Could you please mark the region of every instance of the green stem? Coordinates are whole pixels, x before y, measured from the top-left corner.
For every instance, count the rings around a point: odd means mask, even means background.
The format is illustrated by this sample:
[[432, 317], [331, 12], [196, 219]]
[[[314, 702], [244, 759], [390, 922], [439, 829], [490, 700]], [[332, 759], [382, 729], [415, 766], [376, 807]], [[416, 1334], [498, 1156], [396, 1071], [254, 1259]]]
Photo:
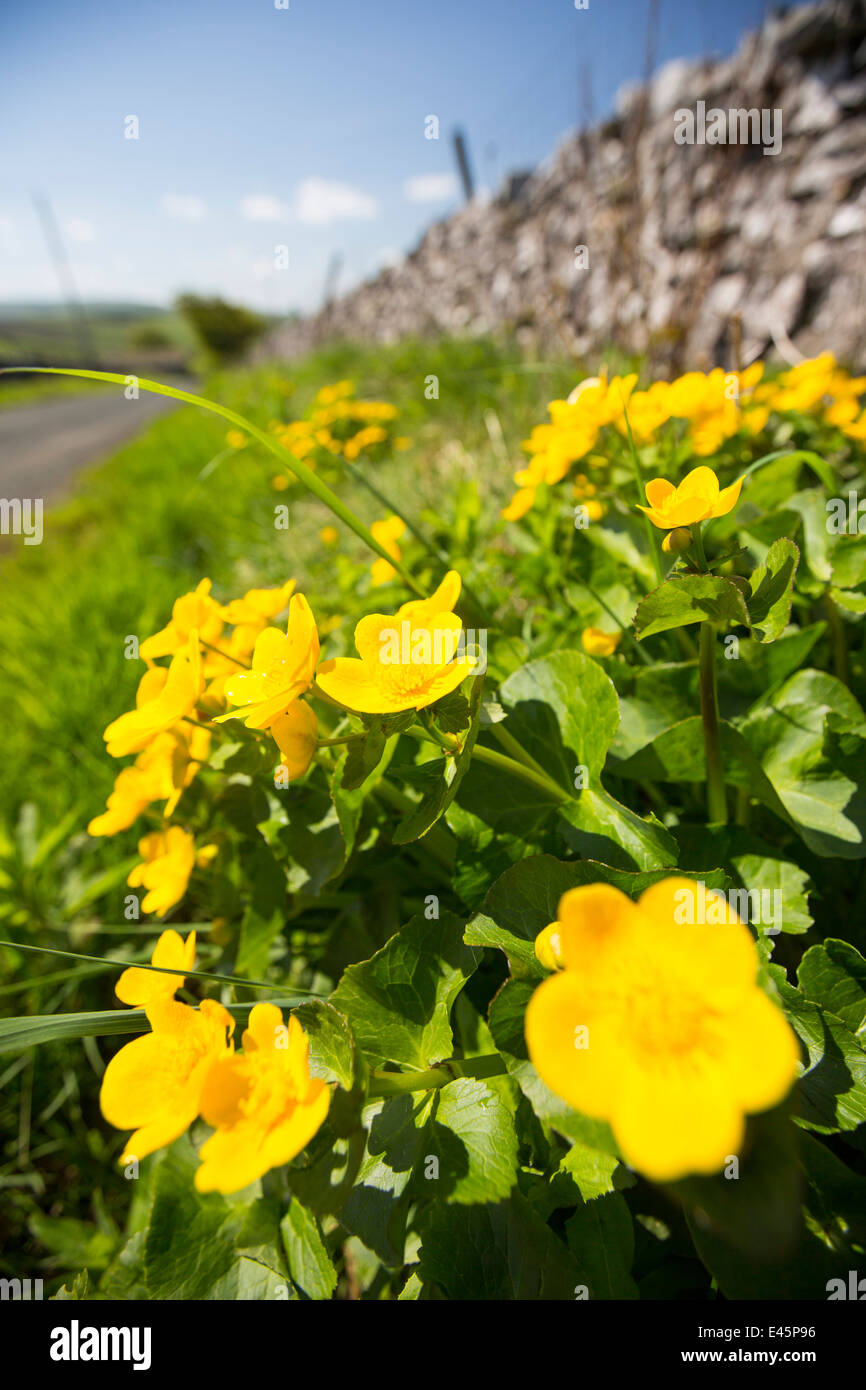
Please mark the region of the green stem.
[[710, 824], [726, 824], [728, 816], [721, 754], [715, 660], [715, 633], [711, 623], [706, 621], [701, 624], [699, 661], [700, 673], [701, 714], [703, 723], [707, 778], [707, 797], [708, 817]]
[[[204, 409], [221, 416], [248, 433], [279, 459], [283, 467], [324, 503], [334, 515], [350, 528], [376, 555], [388, 561], [400, 575], [408, 587], [421, 597], [427, 597], [421, 588], [399, 561], [395, 561], [361, 521], [313, 471], [283, 448], [275, 438], [236, 412], [216, 402], [142, 377], [136, 377], [137, 386], [154, 394], [167, 396]], [[0, 369], [0, 374], [19, 372], [34, 372], [65, 375], [110, 382], [123, 386], [128, 384], [128, 378], [120, 374], [89, 370], [40, 367], [8, 367]]]
[[558, 802], [563, 803], [570, 799], [569, 793], [560, 787], [544, 773], [538, 774], [531, 768], [511, 758], [476, 743], [472, 751], [472, 758], [487, 763], [523, 780], [541, 790]]
[[[648, 516], [641, 512], [647, 537], [648, 545], [655, 569], [658, 583], [662, 583], [665, 577], [656, 529]], [[644, 475], [634, 442], [625, 401], [623, 401], [623, 408], [632, 465], [637, 485], [639, 499], [646, 497]]]
[[478, 1079], [507, 1074], [507, 1068], [498, 1053], [471, 1059], [449, 1061], [435, 1068], [423, 1071], [396, 1073], [375, 1070], [370, 1073], [369, 1098], [436, 1089], [460, 1077], [466, 1077]]
[[[524, 754], [524, 761], [518, 761], [476, 743], [472, 750], [472, 758], [489, 764], [525, 781], [560, 802], [569, 800], [568, 792], [559, 787], [528, 755]], [[432, 744], [440, 748], [446, 755], [451, 756], [459, 750], [455, 744], [441, 742], [446, 735], [435, 737], [424, 730], [413, 727], [401, 731], [406, 735]]]
[[543, 767], [528, 753], [514, 736], [500, 722], [492, 726], [490, 731], [500, 744], [506, 753], [525, 766], [533, 770], [542, 777], [548, 776]]
[[199, 635], [199, 640], [202, 646], [207, 649], [233, 662], [238, 666], [250, 670], [251, 666], [250, 663], [245, 662], [220, 649], [220, 648], [206, 641]]
[[850, 677], [846, 636], [843, 623], [837, 605], [828, 592], [824, 595], [824, 600], [832, 642], [834, 667], [837, 678], [846, 685], [850, 685]]

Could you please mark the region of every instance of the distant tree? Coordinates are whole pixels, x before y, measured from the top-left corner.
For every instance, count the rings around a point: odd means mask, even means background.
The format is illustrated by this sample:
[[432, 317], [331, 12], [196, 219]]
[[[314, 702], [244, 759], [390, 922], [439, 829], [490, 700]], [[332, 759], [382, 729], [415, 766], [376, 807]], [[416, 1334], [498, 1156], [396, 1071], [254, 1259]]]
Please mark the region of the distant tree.
[[173, 339], [163, 329], [155, 325], [142, 325], [131, 332], [130, 339], [133, 346], [142, 349], [163, 349], [173, 346]]
[[207, 298], [192, 294], [182, 294], [176, 301], [177, 307], [187, 320], [202, 347], [217, 361], [229, 361], [241, 356], [268, 325], [263, 317], [244, 307], [230, 304], [219, 297]]

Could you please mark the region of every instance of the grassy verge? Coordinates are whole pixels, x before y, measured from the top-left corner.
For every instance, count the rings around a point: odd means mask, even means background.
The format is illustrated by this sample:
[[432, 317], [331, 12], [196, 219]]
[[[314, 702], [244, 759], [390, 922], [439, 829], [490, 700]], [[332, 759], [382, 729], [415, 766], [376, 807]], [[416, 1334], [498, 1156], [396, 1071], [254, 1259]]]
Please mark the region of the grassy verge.
[[[182, 409], [156, 424], [103, 465], [82, 476], [74, 498], [47, 515], [43, 546], [20, 548], [0, 566], [4, 600], [0, 610], [0, 700], [6, 714], [4, 812], [13, 818], [23, 802], [34, 802], [53, 820], [79, 805], [83, 823], [100, 809], [117, 769], [104, 752], [101, 729], [121, 710], [132, 706], [140, 665], [123, 657], [126, 636], [144, 637], [167, 622], [173, 600], [207, 574], [223, 599], [294, 575], [320, 610], [326, 610], [334, 563], [368, 564], [361, 542], [344, 532], [335, 553], [323, 550], [317, 532], [334, 518], [312, 498], [273, 491], [274, 460], [255, 445], [215, 461], [225, 451], [225, 430], [218, 419], [193, 409]], [[350, 375], [363, 396], [391, 400], [400, 409], [400, 429], [414, 441], [409, 451], [379, 465], [357, 465], [393, 503], [417, 518], [465, 475], [481, 479], [494, 496], [508, 496], [511, 471], [520, 461], [520, 442], [552, 396], [570, 389], [573, 367], [523, 362], [514, 346], [463, 342], [401, 345], [391, 349], [332, 348], [295, 365], [220, 375], [204, 391], [260, 422], [299, 415], [321, 385]], [[347, 467], [333, 485], [368, 523], [383, 514], [383, 508]], [[274, 505], [290, 496], [292, 529], [274, 530]], [[431, 376], [438, 378], [438, 399], [425, 397]]]

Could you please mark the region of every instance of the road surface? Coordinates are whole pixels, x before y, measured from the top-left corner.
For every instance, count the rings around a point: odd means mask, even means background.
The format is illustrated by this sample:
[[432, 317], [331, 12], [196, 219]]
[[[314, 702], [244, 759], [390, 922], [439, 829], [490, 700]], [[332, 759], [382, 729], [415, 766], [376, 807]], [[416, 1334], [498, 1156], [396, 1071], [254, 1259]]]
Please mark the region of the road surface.
[[176, 408], [178, 403], [170, 399], [141, 392], [138, 400], [126, 400], [121, 386], [114, 392], [75, 395], [28, 406], [13, 406], [0, 410], [0, 497], [53, 499], [68, 487], [77, 472], [83, 467], [97, 462], [157, 418]]

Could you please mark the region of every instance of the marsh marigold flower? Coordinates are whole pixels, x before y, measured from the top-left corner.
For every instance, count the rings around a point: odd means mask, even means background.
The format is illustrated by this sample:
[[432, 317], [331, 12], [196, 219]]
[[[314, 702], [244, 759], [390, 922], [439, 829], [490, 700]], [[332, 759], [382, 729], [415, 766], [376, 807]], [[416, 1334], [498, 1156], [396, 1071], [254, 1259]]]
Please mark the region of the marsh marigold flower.
[[197, 862], [202, 863], [213, 857], [215, 850], [213, 846], [205, 847], [197, 857], [193, 835], [181, 827], [171, 826], [165, 830], [151, 832], [139, 841], [138, 851], [144, 861], [135, 866], [127, 878], [127, 884], [132, 887], [144, 886], [148, 891], [141, 904], [144, 911], [164, 915], [181, 900], [185, 893], [191, 873]]
[[[388, 553], [392, 559], [399, 561], [402, 555], [398, 542], [405, 532], [406, 526], [402, 519], [396, 516], [392, 516], [384, 520], [373, 522], [370, 529], [374, 538]], [[394, 566], [381, 557], [375, 560], [371, 568], [372, 585], [376, 587], [389, 581], [396, 573]]]
[[706, 915], [718, 923], [701, 925], [697, 885], [691, 880], [671, 876], [646, 890], [636, 904], [611, 885], [597, 884], [572, 889], [560, 900], [558, 918], [562, 971], [544, 980], [530, 1000], [525, 1022], [530, 1058], [545, 1083], [579, 1112], [609, 1122], [625, 1162], [657, 1181], [672, 1181], [690, 1173], [716, 1173], [742, 1145], [745, 1114], [771, 1109], [785, 1097], [797, 1075], [798, 1044], [782, 1013], [757, 985], [758, 956], [751, 933], [720, 896]]
[[281, 586], [270, 588], [255, 588], [248, 591], [242, 598], [233, 600], [219, 610], [226, 622], [235, 625], [264, 627], [267, 622], [277, 617], [288, 605], [296, 586], [296, 581], [292, 579]]
[[226, 1009], [214, 1000], [203, 1000], [197, 1009], [164, 997], [152, 1000], [145, 1011], [153, 1031], [126, 1044], [108, 1063], [99, 1095], [103, 1117], [116, 1128], [135, 1130], [125, 1147], [123, 1163], [132, 1158], [140, 1159], [177, 1139], [199, 1114], [203, 1088], [213, 1065], [228, 1052], [234, 1023]]
[[[192, 969], [195, 960], [196, 938], [195, 931], [191, 932], [185, 942], [175, 930], [170, 929], [161, 933], [151, 958], [151, 964], [160, 970], [146, 970], [139, 967], [130, 967], [123, 972], [115, 988], [116, 995], [122, 1002], [135, 1007], [143, 1007], [161, 999], [173, 998], [177, 990], [183, 986], [186, 972]], [[175, 969], [180, 972], [169, 974], [163, 972]]]
[[655, 478], [646, 484], [646, 495], [649, 506], [638, 506], [658, 529], [670, 530], [724, 515], [731, 511], [739, 499], [743, 478], [724, 489], [720, 489], [718, 478], [712, 469], [702, 464], [689, 472], [677, 488], [664, 478]]
[[582, 644], [585, 651], [592, 656], [609, 656], [613, 654], [618, 646], [622, 636], [621, 632], [608, 633], [596, 627], [587, 627], [582, 634]]
[[132, 766], [122, 769], [108, 798], [106, 811], [89, 822], [87, 829], [91, 836], [109, 836], [129, 827], [148, 806], [156, 801], [165, 800], [164, 814], [169, 817], [176, 808], [183, 790], [191, 783], [201, 763], [207, 760], [212, 736], [207, 728], [188, 725], [169, 730], [157, 736], [138, 756]]
[[247, 728], [264, 729], [287, 710], [294, 700], [311, 685], [319, 655], [319, 641], [314, 618], [306, 598], [297, 593], [291, 599], [286, 635], [271, 627], [265, 628], [256, 640], [251, 671], [240, 671], [225, 682], [224, 693], [230, 704], [243, 707], [219, 717], [217, 723], [233, 718], [242, 718]]
[[223, 628], [223, 620], [219, 606], [210, 595], [211, 579], [203, 578], [194, 591], [178, 597], [173, 606], [171, 620], [166, 627], [141, 643], [139, 650], [140, 656], [149, 663], [159, 657], [175, 654], [188, 647], [193, 632], [204, 641], [211, 644], [217, 643]]
[[460, 577], [452, 570], [430, 599], [410, 602], [402, 606], [395, 615], [373, 614], [362, 618], [355, 628], [355, 644], [360, 658], [337, 658], [324, 662], [317, 673], [317, 683], [326, 694], [349, 709], [363, 713], [385, 713], [424, 708], [454, 690], [471, 671], [474, 663], [457, 653], [462, 629], [461, 620], [451, 611], [460, 593]]
[[290, 1161], [309, 1143], [324, 1121], [329, 1108], [331, 1091], [322, 1079], [311, 1077], [308, 1062], [309, 1040], [295, 1016], [291, 1016], [286, 1029], [279, 1008], [269, 1002], [253, 1006], [243, 1038], [243, 1055], [222, 1056], [209, 1070], [201, 1096], [201, 1115], [216, 1131], [201, 1147], [202, 1163], [194, 1176], [198, 1191], [236, 1192], [271, 1170]]
[[277, 717], [270, 726], [270, 732], [281, 752], [281, 762], [292, 779], [301, 778], [308, 769], [313, 759], [317, 744], [317, 718], [311, 706], [305, 700], [296, 700], [284, 714]]
[[174, 655], [168, 668], [155, 667], [145, 673], [138, 687], [136, 709], [120, 716], [104, 730], [108, 754], [117, 758], [144, 749], [159, 735], [192, 714], [204, 688], [204, 682], [197, 631], [190, 632], [188, 644]]

